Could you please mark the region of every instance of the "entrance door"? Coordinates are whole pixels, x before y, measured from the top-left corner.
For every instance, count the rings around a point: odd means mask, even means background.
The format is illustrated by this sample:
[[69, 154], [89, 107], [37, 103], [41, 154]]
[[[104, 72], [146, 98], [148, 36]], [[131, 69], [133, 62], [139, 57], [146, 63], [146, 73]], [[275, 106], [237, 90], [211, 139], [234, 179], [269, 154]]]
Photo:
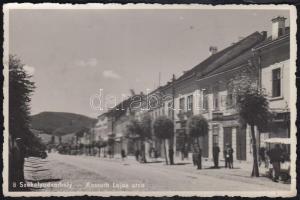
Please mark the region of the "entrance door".
[[246, 160], [246, 128], [237, 128], [236, 139], [236, 152], [237, 160]]
[[232, 127], [224, 127], [223, 130], [224, 128], [223, 134], [224, 132], [224, 138], [223, 136], [224, 140], [223, 147], [224, 149], [222, 150], [225, 150], [226, 144], [232, 145]]

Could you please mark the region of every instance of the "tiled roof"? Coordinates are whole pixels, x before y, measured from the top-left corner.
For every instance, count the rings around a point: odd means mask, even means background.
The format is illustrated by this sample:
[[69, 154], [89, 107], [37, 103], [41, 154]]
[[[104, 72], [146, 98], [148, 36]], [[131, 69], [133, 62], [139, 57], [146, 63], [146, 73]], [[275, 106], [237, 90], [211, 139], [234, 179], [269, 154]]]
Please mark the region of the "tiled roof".
[[285, 34], [281, 36], [279, 36], [276, 40], [272, 40], [272, 36], [269, 36], [266, 40], [262, 42], [258, 45], [255, 47], [256, 48], [254, 49], [259, 48], [263, 46], [267, 45], [271, 43], [279, 40], [287, 36], [289, 36], [290, 32], [290, 27], [286, 27], [285, 32]]
[[237, 43], [233, 45], [233, 47], [228, 51], [224, 53], [218, 58], [216, 59], [207, 66], [202, 70], [200, 72], [200, 76], [205, 76], [209, 74], [219, 73], [220, 72], [235, 67], [235, 64], [239, 63], [242, 61], [248, 60], [246, 59], [251, 56], [251, 49], [258, 44], [264, 39], [262, 35], [260, 33], [256, 32], [255, 32]]

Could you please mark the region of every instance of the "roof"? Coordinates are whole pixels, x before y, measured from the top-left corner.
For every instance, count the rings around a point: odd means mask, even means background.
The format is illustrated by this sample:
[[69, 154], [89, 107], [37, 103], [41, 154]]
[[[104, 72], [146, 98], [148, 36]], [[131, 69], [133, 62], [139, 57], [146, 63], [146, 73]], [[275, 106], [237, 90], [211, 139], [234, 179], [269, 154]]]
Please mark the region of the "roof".
[[282, 35], [277, 38], [278, 39], [272, 40], [272, 36], [270, 36], [265, 40], [258, 45], [253, 49], [255, 51], [264, 47], [272, 44], [282, 40], [282, 39], [287, 38], [289, 39], [290, 31], [290, 27], [286, 27], [285, 30], [285, 34]]
[[242, 40], [235, 44], [231, 46], [229, 50], [225, 52], [207, 66], [202, 69], [200, 73], [198, 73], [198, 77], [202, 77], [208, 75], [210, 75], [235, 68], [238, 65], [242, 63], [247, 62], [248, 58], [250, 58], [252, 54], [252, 48], [258, 44], [263, 41], [264, 38], [263, 35], [258, 32], [254, 32], [254, 33], [248, 36]]
[[225, 54], [227, 52], [231, 50], [236, 44], [235, 44], [215, 53], [210, 56], [202, 62], [197, 65], [191, 69], [187, 71], [177, 79], [175, 80], [182, 80], [190, 76], [195, 74], [196, 71], [200, 71], [200, 70], [214, 61], [218, 58]]
[[[229, 70], [233, 68], [238, 64], [242, 62], [246, 62], [252, 53], [251, 49], [256, 46], [264, 40], [264, 36], [258, 32], [254, 32], [248, 36], [228, 47], [210, 56], [206, 59], [191, 69], [187, 71], [182, 75], [179, 78], [175, 79], [175, 83], [197, 75], [198, 78], [202, 77], [222, 72], [222, 71]], [[171, 82], [169, 82], [163, 86], [161, 86], [150, 93], [153, 94], [165, 89], [169, 88], [171, 86]]]

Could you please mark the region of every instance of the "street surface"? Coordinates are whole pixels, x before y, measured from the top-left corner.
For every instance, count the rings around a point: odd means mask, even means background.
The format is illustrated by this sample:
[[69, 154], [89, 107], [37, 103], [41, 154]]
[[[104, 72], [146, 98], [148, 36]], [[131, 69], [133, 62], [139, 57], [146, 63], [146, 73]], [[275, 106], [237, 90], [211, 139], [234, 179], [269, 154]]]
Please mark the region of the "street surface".
[[30, 185], [34, 191], [129, 191], [276, 191], [289, 190], [291, 184], [275, 183], [265, 177], [251, 178], [249, 170], [242, 169], [238, 167], [234, 169], [227, 169], [223, 168], [217, 169], [210, 168], [205, 162], [202, 170], [198, 170], [192, 165], [190, 160], [184, 161], [175, 165], [167, 165], [161, 161], [143, 164], [136, 162], [133, 158], [128, 158], [124, 161], [116, 158], [111, 159], [88, 156], [63, 155], [51, 153], [47, 159], [31, 158], [27, 159], [25, 165], [25, 178], [29, 184], [33, 183], [46, 184], [44, 185]]

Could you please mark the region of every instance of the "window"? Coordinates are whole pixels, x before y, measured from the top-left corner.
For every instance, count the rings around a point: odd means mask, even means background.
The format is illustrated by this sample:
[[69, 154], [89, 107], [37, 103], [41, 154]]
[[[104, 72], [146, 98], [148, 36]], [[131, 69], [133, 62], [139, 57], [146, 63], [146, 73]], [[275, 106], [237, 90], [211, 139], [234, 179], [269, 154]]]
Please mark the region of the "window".
[[180, 98], [179, 101], [179, 112], [181, 113], [185, 111], [185, 98]]
[[203, 99], [202, 106], [203, 110], [208, 110], [209, 109], [208, 100], [208, 92], [205, 88], [205, 90], [203, 90]]
[[193, 95], [189, 95], [187, 98], [187, 111], [193, 111]]
[[168, 111], [168, 116], [171, 117], [173, 116], [173, 112], [172, 107], [173, 109], [172, 102], [169, 102], [168, 105], [168, 109], [167, 107]]
[[272, 70], [272, 97], [277, 97], [281, 96], [281, 69], [279, 68]]
[[226, 100], [226, 106], [227, 108], [231, 108], [232, 107], [234, 103], [233, 102], [233, 95], [234, 94], [230, 93], [228, 95], [227, 93]]
[[213, 89], [213, 106], [214, 110], [218, 110], [219, 108], [219, 98], [218, 89], [219, 88], [215, 87]]
[[213, 133], [213, 146], [218, 146], [219, 144], [219, 126], [217, 125], [213, 125], [212, 129]]

